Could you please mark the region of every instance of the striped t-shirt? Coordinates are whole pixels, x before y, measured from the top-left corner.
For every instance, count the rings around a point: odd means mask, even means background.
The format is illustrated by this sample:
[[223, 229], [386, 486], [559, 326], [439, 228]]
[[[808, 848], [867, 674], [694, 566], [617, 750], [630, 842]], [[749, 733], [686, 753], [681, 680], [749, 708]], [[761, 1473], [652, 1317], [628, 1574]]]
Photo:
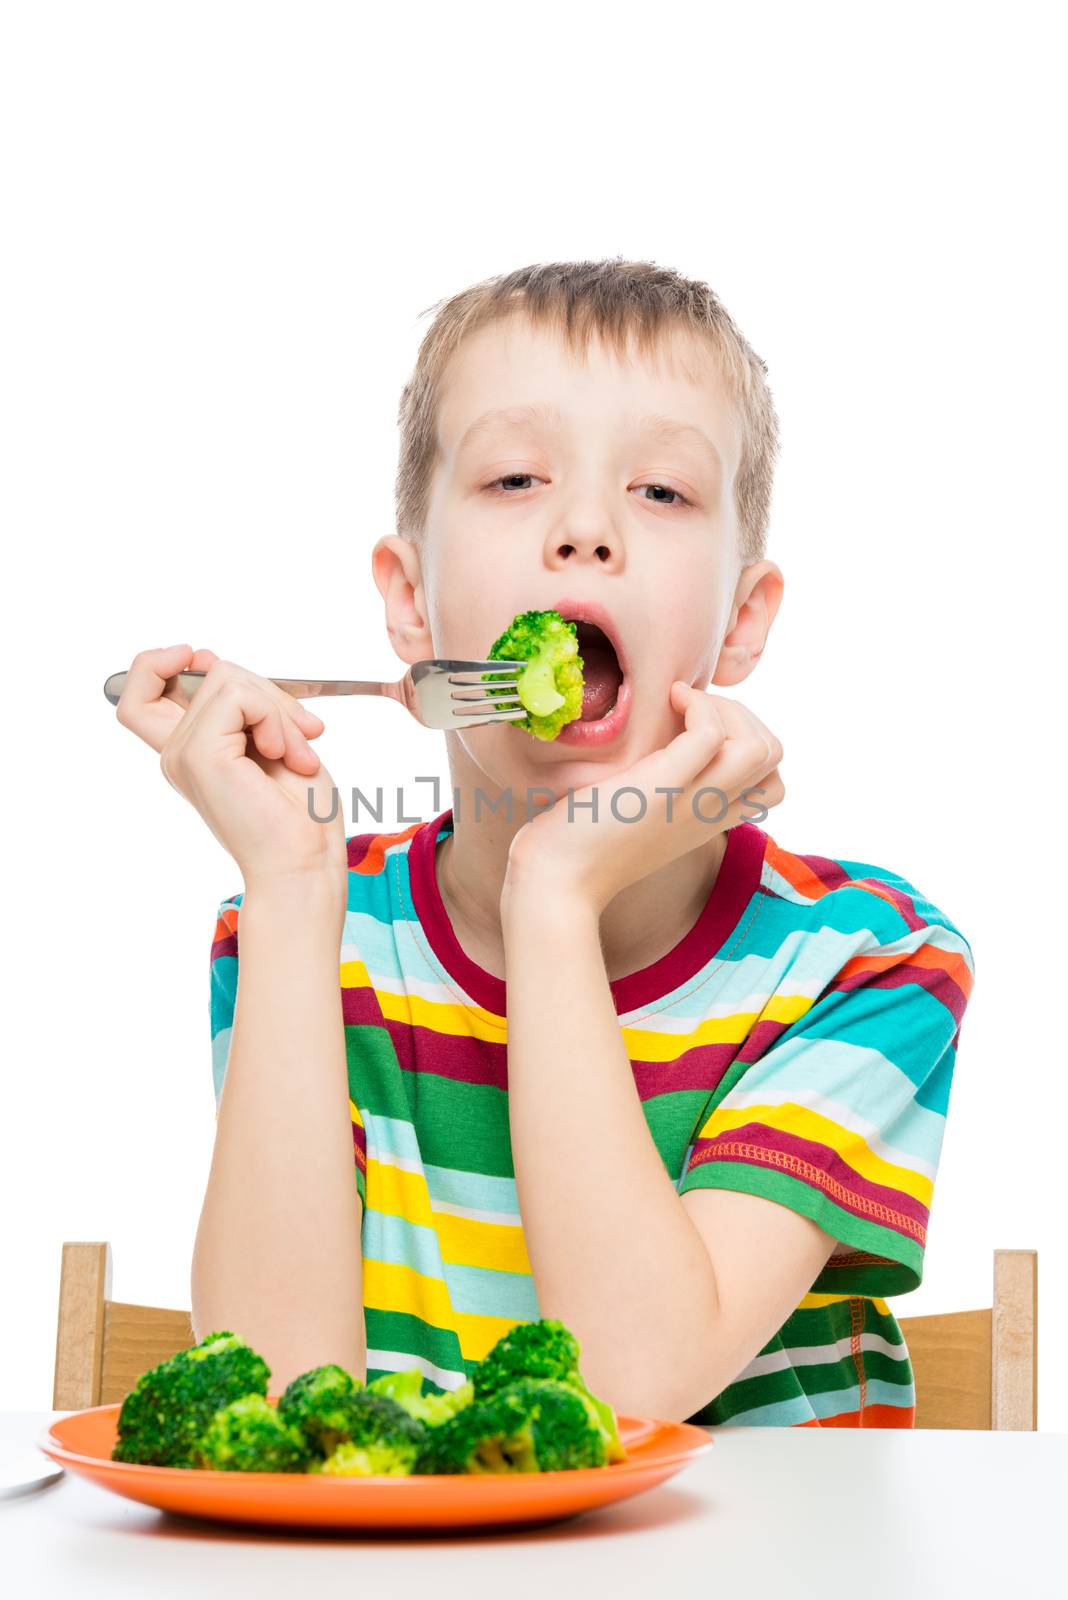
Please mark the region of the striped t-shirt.
[[[701, 1185], [768, 1197], [814, 1220], [838, 1241], [835, 1253], [783, 1327], [725, 1389], [690, 1418], [705, 1425], [912, 1426], [916, 1395], [906, 1345], [885, 1298], [918, 1286], [962, 1016], [975, 973], [970, 945], [945, 915], [897, 873], [867, 863], [789, 852], [752, 822], [731, 828], [717, 880], [696, 923], [665, 956], [609, 985], [649, 1132], [679, 1193]], [[436, 884], [435, 849], [454, 824], [449, 811], [399, 832], [356, 834], [348, 840], [348, 904], [339, 962], [357, 1189], [363, 1202], [362, 1247], [368, 1378], [417, 1365], [438, 1390], [458, 1387], [503, 1332], [540, 1314], [516, 1196], [508, 1114], [506, 984], [463, 953]], [[221, 1101], [238, 983], [240, 894], [220, 905], [212, 953], [210, 1006], [217, 1110]]]

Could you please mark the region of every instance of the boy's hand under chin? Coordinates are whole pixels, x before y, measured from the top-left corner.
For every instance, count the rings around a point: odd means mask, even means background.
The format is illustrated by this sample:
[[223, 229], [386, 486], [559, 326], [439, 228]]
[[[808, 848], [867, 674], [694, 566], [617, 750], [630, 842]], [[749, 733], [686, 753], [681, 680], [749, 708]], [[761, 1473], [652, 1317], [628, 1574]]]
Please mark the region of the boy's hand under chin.
[[[573, 791], [573, 815], [569, 820], [567, 795], [522, 826], [512, 840], [501, 900], [502, 916], [529, 898], [584, 904], [599, 914], [620, 890], [751, 816], [753, 805], [773, 808], [786, 794], [778, 769], [784, 751], [777, 737], [744, 705], [676, 680], [670, 690], [671, 705], [684, 717], [684, 729], [671, 742], [596, 785]], [[723, 791], [700, 795], [695, 812], [692, 800], [701, 788]], [[619, 815], [636, 820], [620, 821], [611, 809], [614, 794]], [[589, 803], [597, 790], [596, 821]]]

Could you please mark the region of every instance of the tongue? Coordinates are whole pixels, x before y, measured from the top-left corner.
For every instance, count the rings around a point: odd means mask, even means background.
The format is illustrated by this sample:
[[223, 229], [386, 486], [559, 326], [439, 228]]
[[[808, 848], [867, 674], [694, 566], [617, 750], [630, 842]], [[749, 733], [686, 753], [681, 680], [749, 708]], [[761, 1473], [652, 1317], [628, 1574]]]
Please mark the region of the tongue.
[[610, 710], [616, 699], [622, 680], [622, 674], [614, 650], [586, 643], [582, 648], [584, 687], [581, 720], [595, 720], [601, 718]]

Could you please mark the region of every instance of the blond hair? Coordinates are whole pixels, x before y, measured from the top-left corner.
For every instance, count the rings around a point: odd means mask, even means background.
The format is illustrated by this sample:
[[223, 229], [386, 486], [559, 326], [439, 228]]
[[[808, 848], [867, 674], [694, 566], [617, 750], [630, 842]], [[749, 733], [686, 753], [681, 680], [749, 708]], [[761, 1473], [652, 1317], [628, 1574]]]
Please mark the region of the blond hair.
[[779, 449], [778, 421], [766, 379], [767, 369], [708, 285], [647, 261], [616, 259], [536, 264], [484, 280], [425, 309], [420, 315], [438, 313], [422, 339], [413, 373], [403, 389], [399, 406], [400, 449], [395, 491], [397, 532], [419, 543], [424, 533], [432, 474], [440, 454], [436, 412], [447, 363], [465, 337], [490, 322], [521, 311], [535, 324], [562, 331], [570, 348], [585, 351], [593, 333], [623, 356], [633, 335], [642, 354], [651, 354], [660, 335], [681, 328], [704, 340], [715, 352], [741, 421], [741, 455], [734, 488], [742, 565], [762, 560], [766, 549], [774, 465]]

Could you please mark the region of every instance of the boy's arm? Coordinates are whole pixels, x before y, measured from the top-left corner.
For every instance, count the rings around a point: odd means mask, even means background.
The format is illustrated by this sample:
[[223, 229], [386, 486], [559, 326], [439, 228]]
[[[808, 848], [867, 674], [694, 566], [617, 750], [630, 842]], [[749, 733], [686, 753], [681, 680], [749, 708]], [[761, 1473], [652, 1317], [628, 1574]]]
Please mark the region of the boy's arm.
[[[588, 900], [540, 888], [534, 893], [509, 897], [503, 917], [508, 983], [508, 1072], [512, 1146], [518, 1197], [541, 1314], [563, 1320], [580, 1340], [583, 1372], [591, 1388], [623, 1412], [683, 1420], [716, 1397], [787, 1320], [818, 1276], [836, 1241], [814, 1222], [769, 1199], [727, 1190], [694, 1190], [680, 1197], [668, 1174], [645, 1121], [608, 983], [600, 944], [598, 911]], [[561, 928], [568, 929], [566, 962], [559, 956]]]
[[260, 1351], [272, 1369], [271, 1392], [280, 1394], [291, 1379], [315, 1365], [336, 1362], [365, 1379], [365, 1335], [362, 1306], [361, 1207], [355, 1179], [338, 965], [345, 892], [334, 880], [306, 875], [246, 887], [240, 911], [240, 979], [212, 1162], [196, 1240], [192, 1271], [193, 1328], [197, 1339], [216, 1329], [233, 1329]]

